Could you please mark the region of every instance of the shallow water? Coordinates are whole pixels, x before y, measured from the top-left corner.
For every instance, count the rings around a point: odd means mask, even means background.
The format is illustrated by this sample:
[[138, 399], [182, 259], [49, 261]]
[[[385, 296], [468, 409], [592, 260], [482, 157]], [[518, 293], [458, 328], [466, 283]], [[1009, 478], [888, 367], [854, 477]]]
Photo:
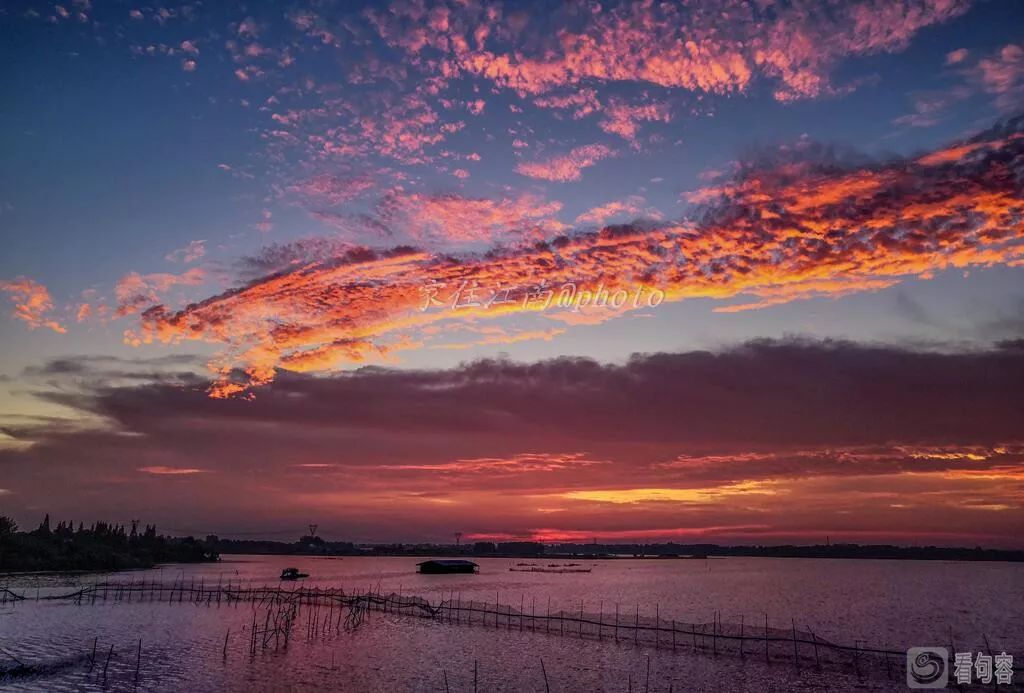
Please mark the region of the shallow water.
[[[444, 676], [451, 691], [472, 690], [475, 661], [478, 690], [545, 690], [541, 660], [552, 690], [627, 690], [632, 679], [633, 690], [708, 690], [905, 690], [903, 662], [894, 662], [894, 672], [799, 668], [780, 660], [766, 665], [761, 657], [712, 656], [680, 647], [678, 652], [607, 640], [598, 641], [514, 629], [458, 625], [372, 612], [360, 628], [307, 638], [301, 623], [288, 647], [248, 652], [252, 606], [112, 602], [80, 605], [31, 600], [0, 608], [0, 648], [26, 663], [54, 663], [79, 658], [52, 674], [5, 684], [13, 690], [131, 690], [146, 690], [445, 690]], [[228, 556], [218, 564], [179, 566], [103, 576], [26, 576], [0, 579], [0, 584], [30, 596], [60, 593], [95, 580], [206, 584], [277, 585], [281, 569], [292, 565], [312, 575], [303, 585], [414, 594], [435, 602], [453, 597], [522, 606], [527, 613], [562, 610], [603, 614], [610, 619], [616, 607], [632, 616], [638, 604], [642, 615], [710, 623], [716, 610], [724, 622], [763, 623], [766, 613], [772, 626], [807, 628], [828, 641], [897, 650], [916, 645], [956, 645], [956, 650], [983, 649], [986, 636], [992, 650], [1024, 655], [1024, 568], [1021, 564], [802, 559], [728, 558], [704, 560], [578, 560], [594, 572], [561, 574], [509, 572], [509, 559], [480, 559], [479, 575], [432, 576], [415, 574], [415, 558], [365, 557], [334, 559]], [[99, 654], [91, 672], [81, 657], [92, 651], [94, 641]]]

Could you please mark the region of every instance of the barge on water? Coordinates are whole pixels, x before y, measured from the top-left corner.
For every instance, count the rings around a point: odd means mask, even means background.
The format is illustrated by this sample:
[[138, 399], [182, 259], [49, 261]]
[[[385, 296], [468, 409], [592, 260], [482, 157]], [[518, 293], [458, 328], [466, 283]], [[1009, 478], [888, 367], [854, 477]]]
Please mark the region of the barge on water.
[[479, 565], [471, 561], [460, 559], [435, 559], [418, 563], [418, 572], [422, 574], [471, 574], [479, 572]]

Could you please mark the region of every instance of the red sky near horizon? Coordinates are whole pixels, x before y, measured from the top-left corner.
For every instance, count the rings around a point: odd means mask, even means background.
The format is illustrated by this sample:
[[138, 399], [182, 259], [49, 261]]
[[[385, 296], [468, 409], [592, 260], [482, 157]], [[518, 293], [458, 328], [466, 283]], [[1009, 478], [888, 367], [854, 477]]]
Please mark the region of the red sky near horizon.
[[247, 536], [299, 533], [312, 520], [330, 537], [363, 541], [447, 541], [453, 536], [546, 540], [781, 542], [843, 541], [1018, 546], [1024, 519], [1024, 116], [1024, 11], [1018, 3], [963, 0], [559, 3], [479, 2], [257, 3], [244, 9], [188, 3], [104, 6], [76, 1], [5, 6], [0, 51], [8, 64], [0, 177], [0, 297], [8, 307], [0, 325], [0, 510], [31, 526], [46, 512], [65, 521], [145, 519], [171, 531]]

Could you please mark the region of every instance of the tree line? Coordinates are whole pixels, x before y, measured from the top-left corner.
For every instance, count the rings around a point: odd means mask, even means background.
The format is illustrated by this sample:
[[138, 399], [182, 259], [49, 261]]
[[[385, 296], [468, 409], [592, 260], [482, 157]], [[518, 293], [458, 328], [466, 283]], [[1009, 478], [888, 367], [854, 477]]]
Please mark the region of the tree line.
[[0, 516], [0, 571], [118, 570], [151, 567], [160, 563], [216, 561], [219, 557], [215, 549], [191, 537], [175, 538], [158, 535], [155, 525], [147, 525], [140, 531], [134, 523], [130, 529], [120, 524], [96, 522], [89, 526], [61, 521], [53, 527], [48, 513], [38, 527], [30, 531], [20, 531], [15, 521], [10, 517]]

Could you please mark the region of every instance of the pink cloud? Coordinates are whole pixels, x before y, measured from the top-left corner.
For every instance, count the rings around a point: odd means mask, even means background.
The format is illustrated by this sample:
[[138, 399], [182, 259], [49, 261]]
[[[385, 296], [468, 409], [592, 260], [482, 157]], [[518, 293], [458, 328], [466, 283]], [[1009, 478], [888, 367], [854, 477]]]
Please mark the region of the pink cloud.
[[535, 231], [545, 235], [563, 230], [565, 226], [554, 217], [563, 207], [560, 202], [548, 202], [535, 195], [527, 194], [497, 198], [470, 198], [452, 194], [440, 195], [425, 195], [417, 193], [393, 193], [382, 202], [378, 211], [381, 219], [393, 232], [406, 234], [413, 239], [458, 242], [505, 240]]
[[599, 161], [614, 155], [614, 150], [602, 144], [591, 144], [574, 148], [566, 154], [557, 156], [546, 160], [530, 162], [521, 162], [516, 167], [516, 171], [522, 175], [543, 180], [566, 182], [580, 180], [582, 176], [582, 170], [594, 165]]
[[446, 18], [430, 31], [424, 23], [428, 11], [417, 3], [394, 5], [386, 12], [369, 12], [371, 22], [386, 41], [406, 51], [418, 62], [428, 47], [449, 56], [448, 71], [456, 68], [518, 92], [538, 96], [591, 81], [627, 81], [722, 95], [745, 91], [758, 73], [780, 82], [774, 97], [784, 102], [836, 92], [829, 78], [834, 65], [843, 58], [903, 50], [919, 30], [963, 14], [971, 4], [966, 0], [869, 0], [837, 4], [824, 3], [777, 6], [768, 17], [754, 1], [727, 0], [711, 5], [668, 3], [625, 3], [611, 8], [596, 4], [580, 8], [580, 22], [572, 27], [559, 26], [546, 37], [537, 35], [530, 50], [506, 44], [512, 35], [477, 5], [441, 5], [432, 9]]
[[663, 103], [654, 103], [631, 105], [618, 99], [612, 99], [604, 110], [604, 117], [598, 124], [601, 129], [607, 132], [616, 134], [631, 142], [635, 141], [640, 122], [661, 122], [666, 123], [670, 121], [671, 115], [668, 105]]
[[169, 253], [164, 258], [170, 262], [178, 262], [191, 263], [205, 256], [206, 252], [205, 244], [206, 240], [192, 240], [185, 246]]
[[577, 224], [595, 224], [600, 225], [610, 219], [618, 218], [623, 221], [628, 221], [642, 216], [651, 219], [660, 219], [661, 215], [658, 211], [645, 206], [645, 201], [644, 197], [633, 195], [622, 200], [614, 201], [593, 208], [579, 215], [575, 220]]
[[969, 52], [966, 48], [961, 48], [947, 53], [945, 63], [947, 65], [955, 65], [961, 63], [968, 58]]
[[996, 103], [1001, 108], [1006, 109], [1013, 108], [1024, 99], [1024, 47], [1016, 44], [1008, 44], [1001, 49], [993, 56], [979, 60], [976, 70], [984, 89], [988, 92], [997, 95]]

